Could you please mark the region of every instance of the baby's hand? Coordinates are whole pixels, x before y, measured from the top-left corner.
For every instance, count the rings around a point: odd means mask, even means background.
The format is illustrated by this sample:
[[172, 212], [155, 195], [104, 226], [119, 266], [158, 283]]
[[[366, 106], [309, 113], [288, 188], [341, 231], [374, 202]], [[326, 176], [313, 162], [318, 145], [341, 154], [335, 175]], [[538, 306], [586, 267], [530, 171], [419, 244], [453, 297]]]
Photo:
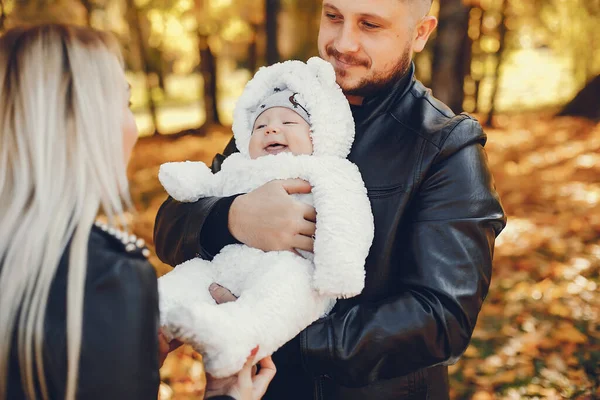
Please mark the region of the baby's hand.
[[209, 288], [209, 291], [214, 300], [219, 304], [230, 302], [237, 300], [237, 297], [234, 295], [227, 289], [220, 285], [216, 283], [212, 283]]

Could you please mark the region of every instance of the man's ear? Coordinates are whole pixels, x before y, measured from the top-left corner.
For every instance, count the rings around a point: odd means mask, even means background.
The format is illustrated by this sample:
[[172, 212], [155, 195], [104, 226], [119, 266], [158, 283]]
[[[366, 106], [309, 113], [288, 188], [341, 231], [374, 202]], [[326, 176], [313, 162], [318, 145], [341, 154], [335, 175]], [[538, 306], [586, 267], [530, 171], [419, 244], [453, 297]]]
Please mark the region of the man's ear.
[[430, 16], [424, 16], [418, 24], [415, 31], [415, 37], [413, 45], [413, 51], [418, 53], [423, 50], [431, 34], [437, 26], [438, 22], [436, 17]]

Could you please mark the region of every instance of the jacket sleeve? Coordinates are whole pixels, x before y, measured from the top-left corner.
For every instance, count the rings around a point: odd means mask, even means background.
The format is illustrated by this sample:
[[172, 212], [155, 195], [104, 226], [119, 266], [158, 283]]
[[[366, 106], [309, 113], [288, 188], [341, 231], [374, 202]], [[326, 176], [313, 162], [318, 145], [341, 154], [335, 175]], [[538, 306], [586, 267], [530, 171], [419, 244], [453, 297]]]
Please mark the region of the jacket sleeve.
[[[402, 235], [404, 242], [397, 245], [404, 248], [402, 258], [396, 261], [402, 268], [396, 295], [378, 302], [349, 305], [312, 325], [299, 336], [304, 368], [318, 376], [328, 376], [344, 386], [359, 387], [381, 379], [389, 379], [439, 364], [448, 364], [456, 362], [468, 345], [481, 307], [489, 288], [495, 239], [507, 222], [489, 170], [483, 146], [485, 138], [478, 123], [468, 119], [454, 138], [449, 137], [415, 195], [407, 235]], [[461, 141], [461, 136], [473, 137], [473, 129], [479, 140]]]
[[[154, 242], [158, 258], [165, 263], [174, 266], [195, 257], [200, 257], [204, 259], [211, 259], [221, 248], [230, 243], [233, 239], [229, 233], [226, 224], [227, 219], [222, 215], [234, 198], [206, 197], [191, 203], [185, 203], [179, 202], [169, 196], [161, 206], [156, 217], [154, 231]], [[214, 210], [217, 214], [212, 219], [225, 226], [210, 227], [223, 234], [216, 237], [211, 235], [212, 245], [207, 247], [204, 242], [207, 235], [201, 235], [202, 229]], [[212, 169], [213, 173], [218, 172], [225, 157], [237, 151], [234, 140], [232, 138], [222, 154], [217, 154], [213, 160]]]
[[158, 296], [156, 275], [152, 266], [143, 259], [134, 259], [124, 255], [107, 258], [107, 268], [100, 274], [87, 284], [84, 305], [83, 336], [80, 363], [78, 397], [88, 399], [138, 400], [157, 399], [160, 380], [158, 361]]

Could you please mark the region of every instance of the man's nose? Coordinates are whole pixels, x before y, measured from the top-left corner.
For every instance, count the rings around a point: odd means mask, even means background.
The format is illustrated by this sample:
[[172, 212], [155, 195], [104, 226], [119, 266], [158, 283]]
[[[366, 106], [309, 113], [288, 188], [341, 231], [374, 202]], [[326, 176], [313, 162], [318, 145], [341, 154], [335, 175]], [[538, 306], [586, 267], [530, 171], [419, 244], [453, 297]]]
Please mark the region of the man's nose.
[[358, 38], [358, 34], [350, 23], [345, 23], [343, 27], [339, 31], [339, 32], [335, 46], [338, 51], [343, 54], [346, 53], [355, 53], [359, 51], [360, 47]]

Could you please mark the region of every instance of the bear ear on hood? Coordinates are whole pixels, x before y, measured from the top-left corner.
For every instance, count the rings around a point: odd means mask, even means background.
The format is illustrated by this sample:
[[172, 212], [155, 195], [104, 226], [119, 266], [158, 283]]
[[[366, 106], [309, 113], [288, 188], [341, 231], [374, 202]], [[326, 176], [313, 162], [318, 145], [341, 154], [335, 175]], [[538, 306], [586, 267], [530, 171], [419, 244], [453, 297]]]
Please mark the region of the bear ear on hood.
[[307, 64], [315, 74], [316, 78], [318, 79], [321, 84], [331, 87], [336, 83], [336, 78], [335, 71], [332, 65], [328, 62], [319, 57], [311, 57], [307, 62]]

